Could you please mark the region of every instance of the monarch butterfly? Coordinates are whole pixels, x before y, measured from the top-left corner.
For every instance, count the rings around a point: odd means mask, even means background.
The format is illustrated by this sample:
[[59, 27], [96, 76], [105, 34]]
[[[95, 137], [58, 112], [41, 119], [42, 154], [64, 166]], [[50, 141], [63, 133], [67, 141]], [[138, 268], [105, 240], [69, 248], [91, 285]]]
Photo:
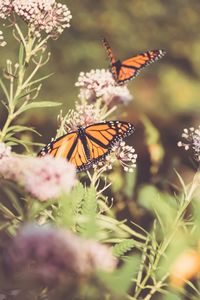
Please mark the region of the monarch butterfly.
[[44, 156], [48, 154], [54, 157], [60, 157], [66, 159], [70, 162], [76, 166], [77, 172], [83, 171], [88, 169], [100, 161], [104, 160], [107, 155], [111, 152], [114, 145], [119, 141], [132, 134], [135, 130], [134, 126], [130, 123], [121, 121], [104, 121], [104, 122], [93, 124], [86, 127], [80, 126], [77, 131], [71, 132], [60, 137], [46, 145], [38, 154], [39, 157]]
[[161, 58], [166, 54], [163, 50], [153, 50], [142, 53], [125, 60], [121, 62], [120, 60], [116, 60], [116, 59], [109, 44], [106, 39], [102, 40], [104, 46], [107, 51], [107, 53], [111, 63], [111, 72], [113, 76], [113, 77], [117, 84], [124, 84], [125, 82], [134, 78], [138, 75], [140, 70], [148, 65], [153, 62]]

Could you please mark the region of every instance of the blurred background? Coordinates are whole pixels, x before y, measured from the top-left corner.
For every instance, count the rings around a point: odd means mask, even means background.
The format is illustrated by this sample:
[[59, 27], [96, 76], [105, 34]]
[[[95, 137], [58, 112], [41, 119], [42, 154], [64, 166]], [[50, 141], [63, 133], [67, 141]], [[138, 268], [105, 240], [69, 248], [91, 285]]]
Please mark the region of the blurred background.
[[[136, 79], [127, 84], [134, 98], [128, 107], [121, 107], [113, 118], [131, 121], [136, 127], [136, 133], [129, 139], [129, 143], [134, 146], [138, 155], [138, 165], [137, 172], [132, 175], [118, 176], [113, 186], [113, 190], [118, 193], [118, 209], [123, 211], [125, 203], [129, 205], [128, 210], [137, 216], [137, 211], [133, 199], [137, 197], [137, 190], [146, 183], [155, 185], [161, 190], [173, 192], [177, 188], [178, 182], [174, 167], [188, 183], [196, 167], [195, 163], [185, 151], [177, 147], [177, 143], [181, 138], [182, 129], [199, 125], [200, 97], [200, 17], [200, 0], [156, 0], [152, 1], [131, 0], [127, 1], [113, 0], [94, 1], [90, 0], [69, 0], [64, 2], [70, 9], [73, 17], [70, 29], [65, 31], [57, 41], [50, 41], [49, 50], [52, 54], [50, 61], [41, 75], [53, 72], [53, 76], [44, 83], [39, 100], [50, 100], [62, 102], [62, 108], [64, 113], [74, 106], [79, 90], [74, 86], [81, 71], [85, 72], [95, 69], [108, 68], [109, 63], [104, 49], [101, 43], [102, 36], [107, 38], [110, 43], [115, 54], [120, 59], [124, 59], [144, 51], [154, 49], [164, 49], [167, 53], [165, 57], [143, 70]], [[28, 122], [42, 133], [41, 142], [47, 142], [56, 132], [59, 108], [36, 111], [27, 117]], [[1, 67], [5, 66], [5, 59], [10, 58], [15, 62], [17, 55], [16, 43], [13, 47], [6, 47], [1, 50]]]

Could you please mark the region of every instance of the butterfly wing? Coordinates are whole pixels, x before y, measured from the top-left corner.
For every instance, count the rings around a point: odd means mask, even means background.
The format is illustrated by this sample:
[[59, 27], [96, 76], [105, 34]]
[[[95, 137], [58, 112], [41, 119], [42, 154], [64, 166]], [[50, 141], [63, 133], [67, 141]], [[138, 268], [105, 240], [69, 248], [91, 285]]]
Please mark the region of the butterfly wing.
[[56, 158], [61, 158], [65, 159], [70, 162], [76, 166], [76, 168], [81, 170], [81, 167], [87, 165], [88, 163], [88, 159], [85, 153], [84, 147], [79, 137], [78, 136], [77, 132], [73, 132], [68, 134], [67, 134], [51, 142], [41, 150], [38, 154], [39, 157], [46, 156], [44, 155], [49, 155]]
[[148, 51], [128, 59], [121, 62], [121, 65], [118, 72], [117, 80], [116, 80], [118, 84], [122, 84], [127, 81], [136, 77], [139, 73], [139, 71], [151, 63], [156, 61], [161, 58], [166, 54], [163, 50], [151, 50], [153, 51]]
[[107, 52], [107, 54], [110, 60], [111, 64], [114, 64], [116, 61], [115, 57], [109, 44], [107, 40], [104, 38], [102, 41], [103, 45], [105, 48]]
[[65, 135], [51, 142], [42, 149], [38, 154], [39, 158], [43, 156], [48, 155], [52, 156], [56, 158], [63, 158], [75, 165], [78, 172], [89, 169], [93, 164], [97, 163], [102, 160], [111, 152], [112, 148], [117, 141], [119, 141], [133, 133], [135, 129], [133, 125], [129, 123], [121, 121], [109, 121], [95, 124], [88, 126], [84, 129], [81, 137], [77, 132], [73, 132]]
[[116, 142], [121, 140], [127, 136], [131, 135], [135, 130], [134, 126], [131, 124], [127, 122], [119, 121], [110, 121], [106, 122], [103, 122], [91, 125], [85, 128], [85, 134], [87, 143], [90, 153], [90, 160], [91, 164], [97, 163], [102, 160], [111, 152], [112, 148]]
[[104, 38], [102, 41], [103, 45], [105, 48], [107, 52], [107, 54], [111, 63], [110, 70], [115, 81], [117, 81], [118, 74], [118, 70], [116, 66], [116, 61], [119, 65], [120, 61], [117, 62], [115, 57], [109, 44], [107, 40]]

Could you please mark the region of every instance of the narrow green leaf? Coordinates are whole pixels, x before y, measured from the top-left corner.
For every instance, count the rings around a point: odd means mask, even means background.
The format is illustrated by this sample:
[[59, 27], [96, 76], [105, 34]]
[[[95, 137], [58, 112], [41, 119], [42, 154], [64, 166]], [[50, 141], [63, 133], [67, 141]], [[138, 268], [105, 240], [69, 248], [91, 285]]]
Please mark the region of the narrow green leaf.
[[20, 216], [23, 216], [23, 210], [19, 203], [19, 202], [16, 196], [10, 188], [6, 187], [3, 188], [4, 192], [7, 196], [11, 202], [13, 206], [16, 210]]
[[9, 142], [6, 144], [13, 145], [21, 145], [25, 148], [27, 152], [30, 152], [28, 146], [27, 148], [28, 143], [30, 145], [31, 143], [30, 142], [26, 142], [16, 138], [12, 137], [10, 137], [7, 141]]
[[0, 209], [4, 216], [5, 217], [8, 219], [14, 219], [15, 217], [15, 215], [6, 207], [1, 203], [0, 204]]
[[1, 86], [4, 93], [8, 101], [9, 101], [9, 95], [7, 89], [2, 80], [1, 78], [0, 80], [0, 86]]
[[35, 133], [40, 136], [41, 136], [39, 132], [37, 132], [34, 128], [26, 126], [18, 125], [12, 125], [14, 126], [10, 126], [7, 131], [8, 132], [13, 131], [15, 133], [19, 132], [28, 131]]
[[19, 64], [20, 68], [21, 68], [24, 62], [24, 47], [23, 43], [20, 43], [19, 54]]
[[25, 111], [32, 109], [39, 108], [49, 107], [53, 107], [60, 106], [61, 104], [61, 103], [50, 101], [41, 101], [39, 102], [33, 102], [21, 107], [16, 113], [16, 115], [18, 115]]
[[53, 75], [55, 74], [53, 73], [51, 73], [38, 79], [33, 81], [28, 84], [27, 85], [27, 86], [31, 86], [45, 80], [46, 79], [47, 79]]

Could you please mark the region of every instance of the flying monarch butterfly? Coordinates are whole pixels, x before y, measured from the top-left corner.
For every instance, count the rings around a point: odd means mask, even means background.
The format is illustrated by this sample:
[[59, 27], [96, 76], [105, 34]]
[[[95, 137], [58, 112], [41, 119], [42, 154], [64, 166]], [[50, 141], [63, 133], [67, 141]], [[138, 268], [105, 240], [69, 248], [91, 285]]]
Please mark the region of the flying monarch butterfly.
[[104, 46], [107, 51], [107, 53], [111, 63], [111, 72], [116, 83], [120, 85], [120, 84], [124, 84], [125, 82], [130, 80], [134, 78], [138, 75], [140, 70], [148, 65], [153, 62], [161, 58], [166, 54], [163, 50], [153, 50], [142, 53], [132, 57], [123, 61], [117, 60], [116, 59], [109, 44], [106, 39], [102, 40]]
[[93, 124], [86, 127], [80, 126], [77, 131], [71, 132], [60, 137], [46, 145], [37, 155], [41, 157], [48, 154], [51, 156], [58, 158], [63, 158], [70, 162], [76, 166], [77, 172], [83, 171], [88, 169], [100, 161], [104, 160], [107, 155], [111, 152], [114, 145], [119, 141], [132, 134], [135, 130], [134, 126], [130, 123], [121, 121], [104, 121], [104, 122]]

